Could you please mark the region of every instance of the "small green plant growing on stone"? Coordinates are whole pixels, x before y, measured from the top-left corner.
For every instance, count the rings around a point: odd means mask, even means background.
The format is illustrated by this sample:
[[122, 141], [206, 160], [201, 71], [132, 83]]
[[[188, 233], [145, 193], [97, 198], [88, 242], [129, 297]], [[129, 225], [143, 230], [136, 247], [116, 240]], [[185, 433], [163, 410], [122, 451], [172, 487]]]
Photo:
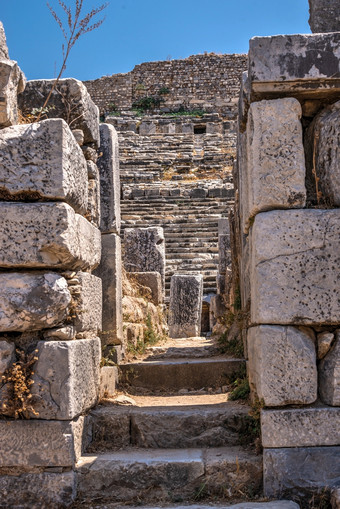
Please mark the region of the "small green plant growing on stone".
[[166, 87], [162, 87], [159, 91], [159, 95], [166, 95], [170, 93], [170, 89]]
[[[65, 24], [48, 2], [47, 1], [47, 6], [60, 29], [65, 40], [65, 42], [62, 46], [62, 52], [63, 58], [61, 67], [58, 74], [44, 103], [42, 109], [46, 108], [54, 91], [66, 68], [68, 58], [71, 50], [77, 41], [81, 36], [94, 30], [100, 27], [104, 21], [105, 17], [91, 24], [93, 18], [105, 9], [109, 3], [105, 3], [98, 7], [93, 9], [85, 15], [82, 13], [84, 0], [75, 0], [71, 6], [67, 5], [63, 0], [58, 0], [58, 4], [64, 12], [66, 19]], [[37, 122], [42, 117], [40, 113], [37, 118]]]
[[249, 383], [247, 377], [243, 378], [239, 378], [233, 382], [233, 389], [229, 396], [229, 400], [240, 400], [240, 399], [244, 400], [248, 399], [250, 391]]
[[139, 99], [132, 104], [132, 109], [135, 110], [143, 112], [154, 109], [160, 106], [161, 102], [165, 101], [164, 100], [163, 98], [155, 96], [146, 96]]

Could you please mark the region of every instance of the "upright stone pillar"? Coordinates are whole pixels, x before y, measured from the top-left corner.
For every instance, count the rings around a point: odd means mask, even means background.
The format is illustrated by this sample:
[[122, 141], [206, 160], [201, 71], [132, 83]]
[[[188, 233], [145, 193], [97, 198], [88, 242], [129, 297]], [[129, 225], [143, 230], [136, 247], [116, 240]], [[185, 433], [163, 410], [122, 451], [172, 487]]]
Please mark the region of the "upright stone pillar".
[[169, 334], [171, 338], [177, 338], [196, 337], [201, 335], [201, 316], [203, 292], [203, 275], [178, 275], [172, 275], [171, 282], [169, 312]]

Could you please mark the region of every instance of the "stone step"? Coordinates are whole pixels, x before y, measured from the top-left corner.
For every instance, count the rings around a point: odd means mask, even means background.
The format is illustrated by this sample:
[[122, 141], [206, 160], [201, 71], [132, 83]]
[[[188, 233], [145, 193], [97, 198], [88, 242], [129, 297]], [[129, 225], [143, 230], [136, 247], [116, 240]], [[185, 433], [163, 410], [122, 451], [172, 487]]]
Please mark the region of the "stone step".
[[79, 501], [102, 503], [108, 501], [128, 503], [148, 503], [193, 501], [199, 497], [210, 496], [219, 499], [231, 498], [244, 493], [252, 493], [254, 497], [261, 491], [262, 479], [262, 457], [240, 447], [231, 447], [204, 449], [134, 449], [96, 455], [84, 455], [77, 464], [78, 480], [78, 497]]
[[161, 391], [178, 391], [182, 389], [199, 390], [203, 388], [216, 388], [225, 386], [228, 382], [228, 378], [241, 370], [246, 365], [243, 359], [226, 358], [221, 356], [201, 359], [184, 359], [152, 361], [134, 362], [119, 365], [121, 383], [135, 389], [145, 390], [158, 392]]
[[144, 397], [143, 405], [125, 407], [121, 406], [109, 405], [100, 406], [91, 411], [89, 418], [92, 441], [87, 452], [94, 453], [109, 451], [119, 448], [135, 447], [157, 449], [168, 449], [233, 446], [250, 444], [254, 438], [246, 433], [249, 429], [249, 418], [250, 407], [227, 401], [228, 394], [223, 394], [218, 397], [219, 404], [210, 404], [217, 398], [209, 395], [200, 398], [207, 404], [199, 405], [195, 404], [195, 398], [188, 396], [180, 396], [186, 403], [169, 402], [170, 397], [166, 398], [167, 402], [165, 406], [155, 406], [152, 397]]
[[206, 246], [204, 251], [202, 251], [202, 246], [197, 246], [197, 245], [193, 243], [193, 245], [186, 247], [179, 246], [177, 247], [171, 246], [166, 248], [166, 256], [171, 255], [178, 254], [185, 255], [183, 254], [194, 253], [207, 254], [214, 253], [218, 252], [218, 248], [217, 245], [213, 246], [209, 245], [209, 244]]
[[220, 351], [216, 341], [210, 338], [200, 337], [195, 338], [175, 339], [168, 339], [163, 343], [157, 346], [148, 347], [146, 350], [146, 357], [142, 360], [149, 361], [163, 359], [191, 358], [190, 359], [196, 358], [201, 358], [218, 355]]
[[[216, 503], [207, 505], [197, 504], [193, 505], [189, 504], [181, 505], [163, 505], [165, 504], [154, 506], [142, 506], [142, 509], [213, 509], [300, 509], [300, 506], [296, 502], [285, 500], [278, 500], [274, 501], [253, 502], [249, 501], [230, 505], [225, 503], [219, 504]], [[114, 502], [114, 505], [109, 504], [101, 505], [91, 505], [91, 509], [141, 509], [141, 506], [125, 506], [117, 506]], [[83, 507], [89, 507], [87, 506], [82, 506]]]

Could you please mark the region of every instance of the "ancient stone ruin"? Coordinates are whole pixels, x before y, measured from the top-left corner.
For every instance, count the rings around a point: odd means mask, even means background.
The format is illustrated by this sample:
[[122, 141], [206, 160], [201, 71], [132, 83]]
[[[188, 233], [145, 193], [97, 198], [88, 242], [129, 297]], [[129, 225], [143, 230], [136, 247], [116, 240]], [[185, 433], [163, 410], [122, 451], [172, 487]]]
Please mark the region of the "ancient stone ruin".
[[140, 64], [132, 72], [83, 83], [75, 79], [61, 79], [40, 122], [35, 118], [54, 82], [46, 79], [27, 82], [17, 63], [9, 59], [4, 30], [0, 22], [0, 214], [0, 415], [0, 508], [122, 507], [213, 507], [285, 509], [340, 507], [340, 302], [338, 295], [340, 237], [339, 134], [340, 122], [340, 52], [339, 7], [335, 1], [310, 0], [311, 34], [252, 38], [248, 55], [198, 55], [182, 60]]

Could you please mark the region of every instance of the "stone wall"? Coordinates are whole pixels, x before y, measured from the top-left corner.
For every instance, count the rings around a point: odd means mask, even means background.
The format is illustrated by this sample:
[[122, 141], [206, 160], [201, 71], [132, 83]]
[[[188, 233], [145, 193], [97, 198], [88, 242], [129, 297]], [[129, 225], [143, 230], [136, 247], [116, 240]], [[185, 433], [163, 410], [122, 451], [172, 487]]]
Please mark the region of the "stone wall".
[[[258, 38], [250, 40], [249, 69], [241, 93], [237, 162], [234, 173], [236, 192], [235, 212], [231, 219], [234, 272], [234, 298], [240, 291], [242, 303], [243, 333], [248, 361], [248, 371], [254, 405], [261, 408], [262, 443], [264, 448], [264, 488], [266, 497], [288, 496], [308, 500], [322, 490], [330, 490], [338, 485], [340, 476], [340, 434], [339, 430], [340, 404], [339, 368], [340, 364], [340, 310], [338, 297], [340, 220], [338, 179], [339, 157], [338, 135], [340, 118], [340, 87], [335, 68], [339, 69], [340, 33], [282, 36]], [[326, 47], [332, 54], [323, 52]]]
[[211, 53], [212, 54], [195, 55], [182, 60], [175, 60], [155, 62], [149, 62], [138, 65], [129, 73], [106, 76], [93, 81], [86, 81], [85, 84], [93, 100], [99, 107], [101, 114], [114, 110], [131, 110], [133, 103], [142, 97], [150, 96], [154, 97], [159, 96], [165, 101], [161, 103], [161, 111], [178, 111], [180, 107], [188, 110], [201, 109], [208, 111], [217, 111], [230, 118], [235, 118], [241, 75], [247, 65], [247, 55], [222, 55]]

